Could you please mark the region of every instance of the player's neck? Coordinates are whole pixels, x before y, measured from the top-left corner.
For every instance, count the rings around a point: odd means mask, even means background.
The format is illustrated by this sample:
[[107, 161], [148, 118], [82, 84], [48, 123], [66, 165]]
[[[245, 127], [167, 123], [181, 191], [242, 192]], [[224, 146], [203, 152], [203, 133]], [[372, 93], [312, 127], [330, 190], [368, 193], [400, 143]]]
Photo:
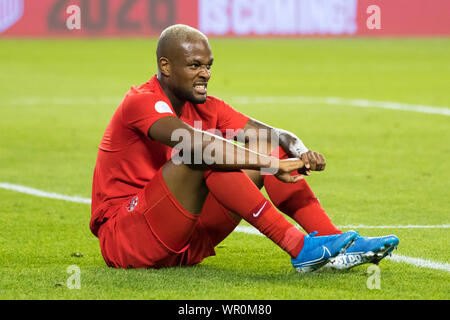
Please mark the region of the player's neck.
[[173, 109], [178, 117], [180, 117], [182, 112], [182, 107], [186, 104], [186, 100], [182, 100], [180, 99], [174, 94], [172, 92], [164, 81], [158, 76], [157, 78], [160, 85], [164, 93], [167, 97], [169, 100], [171, 104]]

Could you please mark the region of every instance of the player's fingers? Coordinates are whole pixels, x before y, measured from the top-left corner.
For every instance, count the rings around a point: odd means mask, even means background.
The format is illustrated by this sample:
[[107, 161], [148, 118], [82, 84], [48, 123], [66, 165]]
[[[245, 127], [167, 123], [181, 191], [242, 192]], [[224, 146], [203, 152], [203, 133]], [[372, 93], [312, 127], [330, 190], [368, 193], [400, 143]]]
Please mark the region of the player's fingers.
[[294, 183], [302, 179], [302, 176], [300, 175], [292, 175], [288, 173], [283, 173], [281, 174], [275, 174], [275, 177], [279, 180], [285, 183]]
[[317, 171], [317, 167], [318, 161], [317, 156], [317, 152], [311, 152], [309, 156], [310, 166], [311, 164], [311, 170], [313, 171]]
[[305, 169], [307, 168], [304, 168], [300, 169], [297, 171], [303, 175], [305, 175], [310, 176], [311, 174], [310, 170]]
[[300, 175], [283, 175], [281, 178], [281, 180], [287, 183], [295, 183], [304, 178]]
[[322, 169], [322, 162], [320, 156], [321, 155], [317, 152], [314, 152], [314, 156], [316, 163], [316, 171], [321, 171]]
[[295, 183], [301, 180], [302, 178], [303, 180], [303, 176], [301, 175], [297, 175], [295, 176], [291, 176], [291, 183]]
[[326, 161], [323, 155], [321, 154], [319, 154], [320, 167], [321, 167], [320, 171], [323, 171], [325, 169], [326, 165]]
[[309, 151], [305, 153], [304, 152], [301, 156], [301, 159], [304, 163], [306, 169], [310, 169], [311, 165], [310, 164], [308, 154], [311, 152]]
[[320, 171], [324, 170], [325, 166], [325, 160], [322, 154], [318, 153], [319, 152], [314, 152], [314, 156], [316, 163], [316, 171]]

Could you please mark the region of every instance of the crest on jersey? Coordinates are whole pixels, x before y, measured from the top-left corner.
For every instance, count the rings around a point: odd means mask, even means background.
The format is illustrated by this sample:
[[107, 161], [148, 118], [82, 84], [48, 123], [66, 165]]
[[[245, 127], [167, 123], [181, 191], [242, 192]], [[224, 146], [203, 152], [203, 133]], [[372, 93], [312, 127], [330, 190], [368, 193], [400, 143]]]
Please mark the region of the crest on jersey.
[[155, 105], [155, 110], [159, 113], [173, 113], [172, 109], [170, 107], [166, 102], [162, 101], [157, 101]]
[[137, 196], [134, 196], [127, 205], [126, 208], [128, 212], [132, 212], [137, 206], [138, 204], [138, 200], [139, 200]]
[[22, 18], [24, 9], [24, 0], [0, 0], [0, 33], [5, 31], [12, 26]]

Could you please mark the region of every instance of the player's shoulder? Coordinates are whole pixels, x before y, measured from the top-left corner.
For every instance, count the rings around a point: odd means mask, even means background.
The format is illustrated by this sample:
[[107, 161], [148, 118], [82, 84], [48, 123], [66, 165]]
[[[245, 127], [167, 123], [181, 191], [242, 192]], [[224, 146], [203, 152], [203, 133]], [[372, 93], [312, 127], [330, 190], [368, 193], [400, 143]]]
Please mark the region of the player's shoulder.
[[132, 86], [128, 92], [127, 93], [124, 100], [127, 102], [133, 102], [143, 100], [155, 100], [163, 98], [163, 96], [153, 82], [153, 79], [139, 86]]
[[[151, 105], [155, 107], [158, 112], [158, 106], [164, 105], [164, 107], [170, 103], [167, 97], [163, 92], [159, 85], [158, 81], [155, 76], [147, 82], [139, 86], [132, 86], [126, 95], [122, 103], [122, 108], [127, 110], [141, 107], [146, 108]], [[170, 109], [170, 107], [167, 108]]]
[[137, 106], [143, 104], [155, 103], [159, 99], [158, 95], [151, 91], [149, 91], [145, 89], [143, 90], [139, 87], [132, 86], [125, 96], [122, 103], [123, 107], [128, 108], [135, 106]]

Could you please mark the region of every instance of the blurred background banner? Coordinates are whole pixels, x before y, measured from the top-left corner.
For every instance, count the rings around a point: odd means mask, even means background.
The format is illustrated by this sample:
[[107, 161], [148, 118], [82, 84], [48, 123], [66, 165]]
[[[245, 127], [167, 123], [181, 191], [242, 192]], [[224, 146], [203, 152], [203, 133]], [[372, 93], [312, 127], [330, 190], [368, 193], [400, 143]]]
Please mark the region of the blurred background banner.
[[444, 0], [0, 0], [0, 37], [126, 37], [157, 36], [167, 26], [178, 23], [188, 24], [201, 30], [207, 35], [216, 36], [329, 36], [450, 36], [450, 0]]

